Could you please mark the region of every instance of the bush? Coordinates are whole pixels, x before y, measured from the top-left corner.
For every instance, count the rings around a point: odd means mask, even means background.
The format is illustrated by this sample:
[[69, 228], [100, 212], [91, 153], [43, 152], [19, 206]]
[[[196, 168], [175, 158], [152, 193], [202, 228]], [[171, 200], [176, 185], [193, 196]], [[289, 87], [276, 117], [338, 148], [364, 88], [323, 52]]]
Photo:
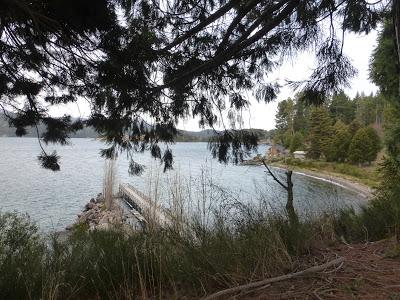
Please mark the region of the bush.
[[338, 233], [343, 235], [351, 241], [356, 241], [367, 240], [372, 241], [382, 239], [391, 236], [395, 234], [399, 235], [400, 223], [400, 187], [398, 183], [400, 180], [400, 164], [397, 160], [386, 158], [381, 166], [380, 170], [382, 174], [382, 179], [373, 200], [357, 214], [352, 211], [343, 211], [337, 221], [337, 229]]
[[40, 298], [42, 289], [42, 278], [43, 274], [42, 262], [45, 255], [45, 246], [44, 242], [39, 235], [37, 226], [31, 222], [28, 216], [14, 213], [0, 214], [0, 299], [27, 299], [29, 298], [36, 299]]

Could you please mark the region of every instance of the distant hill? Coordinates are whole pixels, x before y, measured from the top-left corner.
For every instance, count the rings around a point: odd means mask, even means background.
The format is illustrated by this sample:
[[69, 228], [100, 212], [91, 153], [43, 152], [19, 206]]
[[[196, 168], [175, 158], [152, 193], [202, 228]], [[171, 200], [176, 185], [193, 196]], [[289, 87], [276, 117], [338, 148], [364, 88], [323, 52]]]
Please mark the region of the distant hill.
[[[178, 142], [208, 142], [211, 137], [215, 134], [214, 130], [210, 129], [199, 131], [192, 131], [178, 130], [178, 135], [175, 140]], [[15, 137], [15, 128], [10, 127], [4, 115], [0, 113], [0, 137]], [[95, 138], [99, 136], [92, 127], [86, 127], [71, 136], [73, 138]], [[250, 129], [254, 132], [259, 136], [260, 140], [266, 140], [270, 138], [272, 132], [267, 130], [259, 129]], [[36, 137], [36, 131], [32, 130], [31, 128], [27, 128], [27, 135], [24, 137]], [[43, 132], [45, 129], [42, 125], [38, 125], [39, 132]]]
[[[208, 142], [210, 138], [216, 134], [215, 130], [208, 129], [207, 130], [203, 130], [198, 132], [194, 131], [188, 131], [180, 130], [176, 139], [177, 142]], [[273, 134], [273, 130], [253, 129], [244, 129], [247, 131], [251, 131], [257, 135], [262, 143], [266, 143], [267, 141], [268, 140], [272, 138]]]
[[[15, 128], [10, 127], [4, 115], [5, 114], [0, 114], [0, 137], [15, 137]], [[74, 134], [70, 136], [73, 138], [96, 138], [98, 135], [93, 128], [89, 127], [86, 127], [81, 130], [78, 131]], [[27, 128], [27, 134], [23, 137], [36, 137], [36, 131], [31, 128]], [[43, 125], [38, 125], [39, 132], [43, 132], [45, 129]]]

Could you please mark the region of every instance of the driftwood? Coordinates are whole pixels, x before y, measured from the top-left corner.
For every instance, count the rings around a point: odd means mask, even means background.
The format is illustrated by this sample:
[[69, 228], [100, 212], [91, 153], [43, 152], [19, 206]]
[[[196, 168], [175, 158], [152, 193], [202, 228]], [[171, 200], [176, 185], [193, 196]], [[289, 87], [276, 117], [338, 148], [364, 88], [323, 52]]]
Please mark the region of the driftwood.
[[322, 271], [327, 268], [343, 263], [345, 260], [344, 256], [339, 258], [335, 259], [324, 264], [318, 266], [314, 266], [307, 269], [301, 271], [280, 276], [266, 279], [264, 280], [251, 283], [234, 287], [219, 291], [204, 298], [204, 300], [209, 300], [217, 298], [225, 295], [244, 291], [250, 289], [258, 288], [264, 286], [277, 282], [290, 279], [304, 275], [317, 272]]

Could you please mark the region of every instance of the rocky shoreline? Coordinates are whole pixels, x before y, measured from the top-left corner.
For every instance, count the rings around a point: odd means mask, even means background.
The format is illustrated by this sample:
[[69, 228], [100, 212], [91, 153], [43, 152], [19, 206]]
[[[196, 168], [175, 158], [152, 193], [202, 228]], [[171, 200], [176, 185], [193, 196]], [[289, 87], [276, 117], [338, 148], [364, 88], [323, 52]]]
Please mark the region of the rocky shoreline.
[[89, 231], [100, 230], [108, 230], [114, 228], [122, 228], [128, 231], [134, 230], [134, 227], [130, 224], [129, 220], [129, 216], [123, 208], [118, 202], [119, 199], [114, 199], [114, 200], [109, 210], [106, 208], [104, 199], [103, 194], [99, 193], [96, 198], [92, 198], [85, 206], [83, 212], [77, 215], [77, 220], [73, 224], [66, 227], [66, 230], [70, 231], [71, 230], [78, 226], [87, 226]]

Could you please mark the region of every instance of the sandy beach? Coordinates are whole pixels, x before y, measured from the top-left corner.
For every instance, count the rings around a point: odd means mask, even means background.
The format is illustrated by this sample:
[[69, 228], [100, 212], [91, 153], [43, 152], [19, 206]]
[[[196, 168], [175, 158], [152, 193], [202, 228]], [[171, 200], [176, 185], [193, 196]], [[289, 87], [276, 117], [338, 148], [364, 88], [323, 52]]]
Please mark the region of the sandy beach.
[[[320, 171], [313, 171], [296, 167], [294, 169], [292, 166], [293, 173], [314, 178], [317, 179], [329, 182], [347, 189], [357, 192], [361, 197], [365, 199], [366, 202], [372, 198], [373, 194], [373, 189], [349, 177], [342, 174], [334, 174], [326, 172]], [[272, 167], [277, 169], [284, 170], [285, 168], [280, 165], [272, 164]]]

